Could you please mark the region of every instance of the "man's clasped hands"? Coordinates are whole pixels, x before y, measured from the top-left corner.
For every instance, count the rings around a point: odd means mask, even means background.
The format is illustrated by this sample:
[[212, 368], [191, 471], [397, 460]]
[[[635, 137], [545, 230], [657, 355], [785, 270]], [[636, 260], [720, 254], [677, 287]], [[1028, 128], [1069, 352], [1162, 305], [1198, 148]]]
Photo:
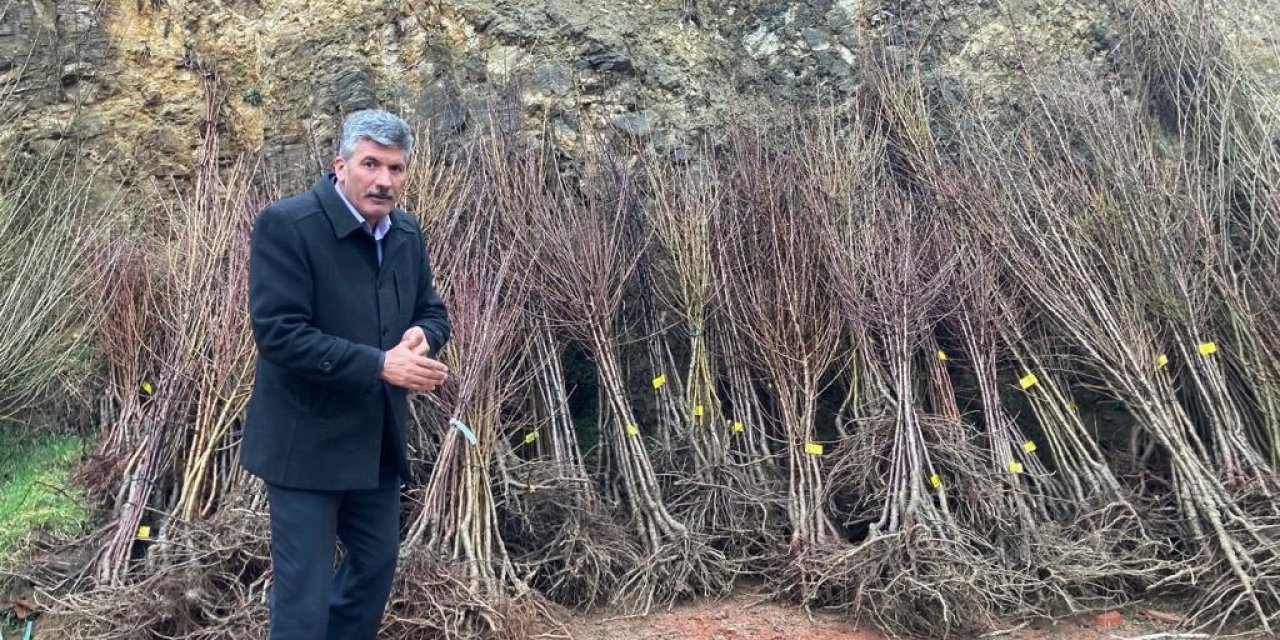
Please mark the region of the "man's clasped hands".
[[390, 384], [414, 391], [426, 392], [433, 391], [447, 380], [449, 371], [443, 363], [428, 356], [430, 347], [422, 328], [414, 325], [404, 333], [401, 342], [391, 349], [386, 351], [380, 378]]

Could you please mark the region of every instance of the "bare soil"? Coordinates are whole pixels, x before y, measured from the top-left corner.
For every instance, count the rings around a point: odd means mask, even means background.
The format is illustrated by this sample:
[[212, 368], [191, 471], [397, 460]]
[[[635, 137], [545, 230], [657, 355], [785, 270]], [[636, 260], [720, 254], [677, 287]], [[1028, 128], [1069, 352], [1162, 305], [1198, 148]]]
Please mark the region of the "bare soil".
[[[888, 640], [890, 636], [850, 622], [847, 615], [820, 611], [808, 613], [799, 607], [777, 602], [758, 594], [740, 593], [721, 600], [684, 603], [643, 617], [622, 617], [603, 615], [585, 616], [571, 621], [569, 632], [574, 640], [656, 640], [660, 639], [707, 640]], [[1104, 640], [1148, 638], [1206, 638], [1210, 636], [1178, 632], [1178, 613], [1140, 606], [1121, 610], [1074, 616], [1065, 619], [1031, 621], [981, 636], [998, 640]]]

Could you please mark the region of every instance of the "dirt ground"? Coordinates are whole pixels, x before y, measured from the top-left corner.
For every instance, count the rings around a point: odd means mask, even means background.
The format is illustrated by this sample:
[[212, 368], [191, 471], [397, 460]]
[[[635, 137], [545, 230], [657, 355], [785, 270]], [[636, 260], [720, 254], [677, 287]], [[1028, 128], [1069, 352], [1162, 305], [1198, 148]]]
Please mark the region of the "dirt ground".
[[[569, 631], [575, 640], [660, 640], [888, 640], [889, 636], [851, 623], [838, 614], [815, 612], [811, 617], [798, 607], [777, 603], [758, 595], [743, 593], [722, 600], [686, 603], [639, 618], [596, 616], [585, 617], [572, 622]], [[1207, 635], [1178, 633], [1176, 622], [1177, 614], [1149, 608], [1134, 608], [1056, 620], [1033, 621], [982, 636], [998, 640], [1106, 640], [1143, 638], [1169, 640], [1180, 638], [1207, 638]]]

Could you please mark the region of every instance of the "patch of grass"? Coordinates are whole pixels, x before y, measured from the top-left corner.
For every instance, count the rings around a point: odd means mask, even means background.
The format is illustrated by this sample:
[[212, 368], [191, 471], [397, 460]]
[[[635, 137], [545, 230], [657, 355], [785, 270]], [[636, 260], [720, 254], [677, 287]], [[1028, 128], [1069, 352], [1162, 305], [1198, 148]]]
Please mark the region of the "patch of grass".
[[83, 494], [68, 482], [82, 451], [83, 439], [76, 435], [34, 431], [0, 423], [0, 566], [6, 558], [12, 558], [19, 542], [32, 530], [44, 530], [59, 535], [71, 535], [82, 531], [88, 520], [89, 514]]

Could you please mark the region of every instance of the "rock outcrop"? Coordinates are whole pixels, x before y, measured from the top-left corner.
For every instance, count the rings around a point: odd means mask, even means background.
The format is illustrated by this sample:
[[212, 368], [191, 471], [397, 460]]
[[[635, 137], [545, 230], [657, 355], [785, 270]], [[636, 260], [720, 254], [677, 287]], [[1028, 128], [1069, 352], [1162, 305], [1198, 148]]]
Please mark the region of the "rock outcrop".
[[[919, 71], [940, 87], [957, 87], [998, 105], [1005, 91], [1028, 76], [1114, 72], [1126, 39], [1123, 9], [1091, 0], [963, 0], [945, 3], [875, 0], [816, 0], [747, 2], [740, 0], [652, 0], [632, 4], [607, 0], [444, 0], [409, 2], [381, 0], [21, 0], [0, 7], [0, 135], [37, 148], [68, 138], [115, 168], [126, 183], [149, 176], [189, 176], [194, 164], [206, 115], [206, 88], [216, 86], [224, 97], [218, 124], [225, 153], [261, 152], [280, 175], [309, 173], [328, 156], [336, 120], [352, 109], [379, 105], [402, 111], [437, 142], [470, 134], [518, 91], [531, 126], [546, 127], [555, 145], [571, 155], [584, 136], [601, 131], [643, 138], [682, 154], [688, 141], [733, 121], [786, 118], [797, 108], [848, 95], [858, 84], [867, 52], [921, 61]], [[1280, 88], [1276, 19], [1272, 0], [1244, 0], [1221, 12], [1233, 42], [1264, 81]]]

